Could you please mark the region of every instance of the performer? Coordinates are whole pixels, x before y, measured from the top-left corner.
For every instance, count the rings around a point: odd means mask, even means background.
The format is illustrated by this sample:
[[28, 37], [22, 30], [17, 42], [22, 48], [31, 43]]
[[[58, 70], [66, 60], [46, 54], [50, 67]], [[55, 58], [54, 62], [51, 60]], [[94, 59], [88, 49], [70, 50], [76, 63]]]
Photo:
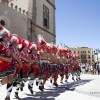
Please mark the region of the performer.
[[71, 50], [69, 50], [67, 54], [68, 60], [68, 73], [71, 74], [72, 74], [72, 80], [74, 80], [75, 82], [73, 75], [74, 77], [73, 71], [73, 67], [72, 69], [73, 63]]
[[7, 95], [5, 99], [6, 100], [10, 100], [10, 95], [12, 91], [13, 85], [13, 75], [15, 70], [14, 69], [11, 62], [11, 60], [12, 62], [11, 57], [13, 57], [20, 63], [17, 58], [16, 58], [14, 54], [11, 50], [10, 46], [9, 45], [9, 41], [11, 37], [11, 33], [6, 29], [0, 25], [0, 78], [2, 78], [2, 81], [1, 79], [0, 84], [4, 85], [5, 84], [7, 83]]
[[80, 79], [81, 69], [79, 65], [78, 59], [80, 59], [80, 55], [76, 54], [75, 64], [76, 66], [76, 79], [77, 81], [82, 79]]
[[12, 61], [12, 63], [15, 68], [15, 72], [13, 76], [14, 77], [14, 81], [13, 86], [16, 86], [16, 90], [15, 95], [16, 99], [20, 100], [18, 99], [20, 99], [18, 95], [18, 91], [19, 93], [21, 79], [23, 78], [22, 75], [22, 70], [21, 69], [22, 65], [20, 55], [20, 53], [17, 47], [18, 45], [21, 41], [19, 37], [20, 36], [18, 36], [15, 34], [13, 34], [10, 40], [10, 46], [12, 51], [15, 55], [17, 59], [17, 61], [13, 56]]
[[53, 85], [55, 85], [57, 88], [58, 86], [57, 82], [59, 70], [59, 63], [60, 65], [59, 61], [60, 62], [59, 58], [57, 54], [57, 50], [58, 52], [56, 45], [55, 46], [53, 42], [51, 45], [52, 45], [52, 53], [54, 62], [53, 69], [52, 68], [53, 72], [52, 75], [54, 80]]
[[[46, 42], [43, 37], [43, 35], [39, 34], [41, 35], [38, 35], [39, 42], [41, 47], [41, 51], [39, 52], [40, 56], [40, 60], [42, 71], [42, 76], [43, 74], [42, 79], [43, 77], [43, 84], [42, 81], [39, 87], [40, 90], [43, 90], [44, 89], [44, 85], [46, 82], [47, 78], [48, 64], [48, 55], [46, 49]], [[42, 86], [41, 87], [41, 85], [42, 85]]]
[[[30, 45], [28, 41], [23, 39], [22, 41], [21, 39], [21, 44], [19, 46], [19, 50], [21, 51], [20, 55], [21, 53], [22, 66], [22, 70], [24, 81], [25, 82], [27, 82], [29, 76], [30, 76], [30, 80], [29, 81], [33, 80], [31, 81], [33, 81], [34, 76], [33, 75], [33, 71], [31, 67], [31, 65], [33, 62], [31, 59], [31, 58], [28, 52], [28, 46]], [[33, 91], [32, 88], [31, 89], [29, 85], [28, 84], [28, 88], [33, 95]], [[23, 87], [19, 88], [22, 90], [20, 91], [23, 91]]]
[[53, 68], [52, 68], [54, 65], [54, 61], [55, 63], [54, 58], [52, 54], [52, 45], [51, 47], [50, 43], [46, 43], [47, 46], [46, 47], [47, 52], [48, 56], [48, 62], [49, 60], [48, 65], [48, 78], [50, 78], [50, 82], [52, 83], [52, 78]]
[[69, 77], [68, 70], [68, 63], [67, 59], [68, 61], [66, 54], [67, 56], [68, 50], [69, 49], [65, 46], [64, 45], [64, 50], [63, 54], [64, 58], [64, 70], [65, 78], [65, 82], [68, 83], [68, 81], [67, 81]]
[[[29, 84], [29, 89], [31, 89], [32, 90], [34, 82], [37, 77], [39, 77], [39, 70], [40, 72], [39, 66], [39, 62], [40, 58], [38, 52], [37, 45], [35, 43], [31, 43], [31, 45], [29, 47], [29, 51], [31, 59], [32, 61], [33, 59], [33, 62], [31, 66], [32, 66], [33, 73], [34, 79], [33, 78], [30, 80], [28, 86]], [[31, 92], [32, 92], [32, 91], [31, 90]]]

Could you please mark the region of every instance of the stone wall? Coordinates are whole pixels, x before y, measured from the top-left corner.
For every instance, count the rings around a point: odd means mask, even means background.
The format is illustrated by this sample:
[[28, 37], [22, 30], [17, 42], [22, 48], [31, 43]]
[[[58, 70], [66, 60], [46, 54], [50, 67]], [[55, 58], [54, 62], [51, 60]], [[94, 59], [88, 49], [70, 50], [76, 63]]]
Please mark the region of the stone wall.
[[25, 15], [17, 11], [17, 9], [15, 9], [11, 8], [6, 5], [4, 5], [4, 4], [0, 2], [0, 20], [4, 20], [6, 23], [5, 27], [9, 30], [12, 32], [10, 33], [17, 34], [22, 38], [27, 39], [28, 39], [28, 33], [30, 32], [29, 28], [30, 30], [30, 19]]

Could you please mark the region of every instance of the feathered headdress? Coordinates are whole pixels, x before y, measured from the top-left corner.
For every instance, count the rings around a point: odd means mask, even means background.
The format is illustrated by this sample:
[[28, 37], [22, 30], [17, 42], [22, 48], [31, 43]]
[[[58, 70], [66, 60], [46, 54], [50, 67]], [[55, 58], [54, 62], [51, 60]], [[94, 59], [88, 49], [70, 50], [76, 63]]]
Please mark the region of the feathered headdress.
[[58, 54], [63, 54], [64, 52], [64, 46], [62, 46], [62, 44], [58, 46]]
[[10, 40], [10, 44], [11, 44], [15, 42], [17, 42], [19, 45], [21, 42], [20, 37], [18, 35], [14, 34], [13, 34]]
[[51, 50], [52, 46], [51, 47], [50, 43], [46, 43], [46, 48], [47, 52], [49, 50]]
[[50, 43], [52, 51], [57, 51], [57, 46], [52, 42]]
[[19, 50], [20, 49], [24, 46], [25, 47], [26, 46], [28, 48], [30, 44], [29, 41], [28, 41], [24, 39], [22, 39], [20, 44], [18, 46]]
[[2, 38], [6, 36], [10, 38], [12, 37], [12, 34], [9, 32], [11, 31], [9, 31], [5, 28], [0, 25], [0, 38]]
[[34, 43], [30, 43], [28, 47], [28, 48], [30, 51], [34, 49], [37, 50], [37, 45], [33, 42]]
[[38, 34], [40, 35], [37, 35], [39, 42], [40, 45], [43, 46], [41, 45], [46, 45], [46, 41], [44, 39], [42, 34]]

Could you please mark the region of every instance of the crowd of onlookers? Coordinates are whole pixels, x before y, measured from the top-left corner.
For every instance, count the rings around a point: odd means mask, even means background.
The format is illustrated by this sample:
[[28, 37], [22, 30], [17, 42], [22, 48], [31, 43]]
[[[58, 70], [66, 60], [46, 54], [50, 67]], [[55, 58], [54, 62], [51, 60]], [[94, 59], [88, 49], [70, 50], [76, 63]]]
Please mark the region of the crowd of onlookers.
[[82, 63], [80, 64], [82, 73], [89, 74], [98, 75], [96, 74], [100, 75], [100, 62], [96, 62], [98, 63]]

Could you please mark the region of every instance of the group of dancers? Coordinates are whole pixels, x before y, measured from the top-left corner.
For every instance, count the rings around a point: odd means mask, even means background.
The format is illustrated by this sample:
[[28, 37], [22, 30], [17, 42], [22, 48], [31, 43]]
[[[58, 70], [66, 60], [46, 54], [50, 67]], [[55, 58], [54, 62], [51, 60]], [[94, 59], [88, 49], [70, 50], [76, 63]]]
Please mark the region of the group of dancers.
[[[7, 91], [7, 95], [5, 98], [5, 100], [10, 100], [10, 96], [13, 88], [14, 86], [16, 88], [15, 95], [16, 99], [19, 100], [20, 100], [19, 94], [18, 93], [20, 89], [22, 92], [26, 82], [28, 81], [28, 88], [31, 94], [34, 94], [33, 89], [34, 82], [36, 79], [36, 85], [39, 87], [40, 91], [44, 91], [44, 87], [46, 83], [47, 80], [50, 79], [51, 84], [57, 87], [58, 87], [57, 80], [59, 75], [61, 76], [60, 81], [62, 84], [65, 76], [65, 81], [66, 83], [68, 79], [70, 74], [72, 74], [72, 79], [77, 81], [80, 80], [80, 74], [81, 70], [78, 61], [79, 58], [80, 60], [80, 56], [78, 54], [74, 54], [64, 45], [65, 46], [61, 45], [57, 46], [52, 42], [53, 43], [47, 43], [44, 39], [42, 34], [37, 35], [39, 42], [39, 44], [38, 44], [34, 42], [29, 42], [28, 40], [22, 39], [17, 35], [15, 34], [11, 34], [7, 29], [0, 25], [0, 78], [1, 78], [0, 82], [0, 86], [7, 84], [7, 88], [6, 86]], [[76, 79], [74, 79], [74, 77], [76, 74]]]

